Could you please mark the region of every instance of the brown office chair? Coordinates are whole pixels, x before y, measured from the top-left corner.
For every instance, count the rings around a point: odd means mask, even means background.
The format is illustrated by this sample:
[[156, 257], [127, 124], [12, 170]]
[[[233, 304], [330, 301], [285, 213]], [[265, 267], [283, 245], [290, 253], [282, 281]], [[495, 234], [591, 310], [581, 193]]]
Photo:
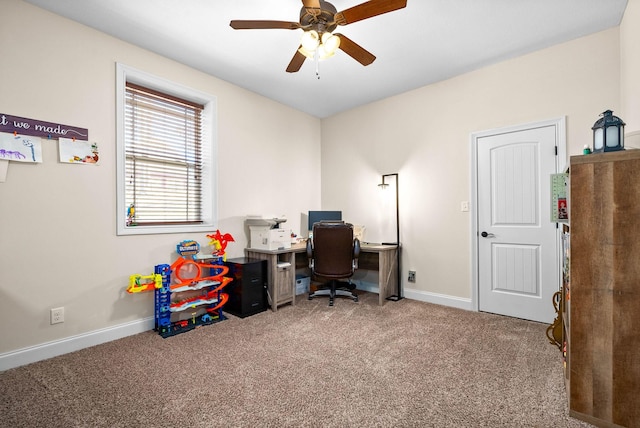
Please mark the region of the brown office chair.
[[[307, 253], [312, 275], [329, 280], [326, 284], [307, 298], [311, 299], [318, 296], [329, 296], [329, 305], [333, 306], [335, 296], [346, 296], [357, 302], [359, 297], [352, 291], [355, 289], [350, 280], [358, 265], [358, 258], [360, 250], [360, 244], [358, 239], [354, 237], [353, 225], [339, 221], [325, 221], [313, 224], [312, 239], [307, 240]], [[347, 280], [346, 282], [338, 280]]]

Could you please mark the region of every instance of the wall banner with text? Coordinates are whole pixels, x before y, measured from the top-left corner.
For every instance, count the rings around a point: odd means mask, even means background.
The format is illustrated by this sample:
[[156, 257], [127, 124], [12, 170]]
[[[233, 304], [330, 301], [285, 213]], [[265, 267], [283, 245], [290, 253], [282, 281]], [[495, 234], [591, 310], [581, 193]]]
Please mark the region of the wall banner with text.
[[73, 139], [88, 140], [88, 129], [37, 120], [8, 115], [0, 113], [0, 132], [5, 133], [42, 137], [52, 139], [62, 137]]

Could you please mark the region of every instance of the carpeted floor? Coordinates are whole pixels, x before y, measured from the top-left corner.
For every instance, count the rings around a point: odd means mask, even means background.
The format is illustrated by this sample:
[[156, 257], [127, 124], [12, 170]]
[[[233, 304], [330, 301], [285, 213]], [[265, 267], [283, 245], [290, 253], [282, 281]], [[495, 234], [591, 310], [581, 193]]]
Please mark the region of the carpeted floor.
[[229, 316], [229, 320], [166, 339], [153, 332], [148, 332], [0, 373], [0, 426], [13, 427], [387, 427], [590, 427], [568, 416], [560, 352], [545, 338], [546, 325], [495, 315], [465, 311], [405, 299], [377, 306], [377, 295], [363, 292], [358, 303], [338, 298], [334, 307], [329, 307], [325, 298], [310, 301], [300, 295], [296, 306], [284, 305], [276, 313], [268, 311], [243, 319]]

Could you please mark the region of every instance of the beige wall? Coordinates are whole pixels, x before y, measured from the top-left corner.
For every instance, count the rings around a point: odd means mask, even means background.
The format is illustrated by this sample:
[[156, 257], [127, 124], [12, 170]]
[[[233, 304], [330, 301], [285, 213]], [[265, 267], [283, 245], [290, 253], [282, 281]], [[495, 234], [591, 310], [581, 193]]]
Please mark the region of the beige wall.
[[[119, 62], [216, 96], [218, 109], [219, 197], [220, 231], [231, 233], [237, 240], [227, 248], [230, 256], [242, 256], [246, 241], [242, 217], [251, 214], [287, 215], [287, 226], [299, 232], [300, 214], [320, 205], [320, 120], [164, 58], [17, 0], [3, 0], [0, 33], [0, 113], [88, 128], [91, 140], [99, 143], [101, 159], [99, 167], [57, 163], [57, 145], [55, 141], [43, 141], [43, 164], [10, 163], [6, 181], [0, 184], [0, 326], [0, 354], [153, 316], [153, 294], [149, 293], [132, 296], [124, 292], [131, 274], [150, 274], [155, 264], [171, 262], [177, 241], [193, 238], [205, 245], [209, 240], [203, 235], [116, 236], [115, 180], [115, 63]], [[49, 326], [49, 308], [64, 306], [66, 322]]]
[[[467, 307], [472, 294], [471, 283], [470, 213], [460, 211], [461, 201], [471, 201], [470, 133], [566, 116], [569, 155], [580, 154], [583, 146], [591, 142], [591, 127], [603, 110], [619, 110], [619, 77], [618, 28], [610, 30], [559, 45], [349, 111], [322, 121], [322, 206], [342, 207], [348, 221], [367, 226], [366, 239], [373, 241], [393, 240], [393, 235], [382, 236], [375, 233], [383, 220], [376, 214], [381, 210], [376, 186], [382, 173], [400, 172], [401, 240], [403, 247], [403, 279], [407, 297]], [[418, 271], [415, 285], [405, 281], [409, 268]]]
[[618, 115], [626, 122], [625, 132], [630, 133], [639, 134], [634, 140], [626, 142], [631, 144], [636, 148], [640, 148], [640, 36], [640, 0], [629, 0], [625, 12], [620, 28], [621, 72], [621, 110]]
[[[6, 183], [0, 183], [0, 323], [5, 327], [0, 334], [0, 357], [117, 326], [154, 315], [151, 294], [131, 296], [124, 292], [130, 274], [151, 272], [153, 265], [170, 261], [177, 240], [205, 237], [174, 235], [116, 237], [115, 232], [115, 63], [120, 62], [217, 96], [218, 103], [219, 203], [220, 230], [234, 234], [238, 242], [228, 246], [230, 256], [240, 256], [246, 243], [241, 217], [247, 214], [286, 214], [290, 228], [300, 230], [300, 214], [310, 209], [342, 209], [346, 220], [367, 226], [367, 240], [392, 240], [392, 226], [378, 201], [377, 184], [382, 173], [401, 173], [401, 218], [404, 252], [403, 279], [409, 267], [418, 271], [417, 282], [406, 288], [410, 297], [465, 306], [471, 296], [470, 215], [460, 212], [460, 201], [470, 201], [470, 136], [472, 132], [566, 116], [569, 154], [577, 154], [591, 139], [590, 127], [604, 109], [621, 110], [620, 80], [629, 69], [620, 70], [618, 29], [609, 30], [505, 62], [320, 120], [17, 0], [3, 0], [0, 39], [0, 113], [89, 128], [91, 140], [100, 143], [101, 163], [98, 167], [58, 164], [55, 141], [45, 141], [43, 165], [10, 164]], [[65, 306], [66, 323], [49, 326], [49, 308]], [[622, 49], [623, 64], [637, 53]]]

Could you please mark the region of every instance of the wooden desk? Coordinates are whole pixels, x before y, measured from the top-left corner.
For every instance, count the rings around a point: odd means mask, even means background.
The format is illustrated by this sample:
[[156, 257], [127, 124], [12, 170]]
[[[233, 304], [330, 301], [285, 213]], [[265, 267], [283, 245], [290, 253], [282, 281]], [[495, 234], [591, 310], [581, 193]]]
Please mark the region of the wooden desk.
[[398, 287], [398, 259], [397, 255], [398, 249], [398, 245], [387, 245], [364, 243], [361, 246], [361, 251], [358, 263], [358, 269], [378, 271], [378, 283], [379, 305], [381, 306], [387, 298], [397, 293]]
[[[272, 310], [276, 312], [278, 306], [288, 303], [295, 305], [295, 274], [296, 266], [307, 267], [306, 243], [293, 244], [291, 248], [277, 250], [245, 249], [245, 253], [248, 258], [267, 260], [268, 270], [268, 288]], [[398, 285], [397, 245], [386, 245], [362, 243], [357, 269], [378, 271], [378, 283], [379, 305], [383, 305], [385, 300], [396, 293]], [[299, 263], [295, 264], [297, 258]]]

